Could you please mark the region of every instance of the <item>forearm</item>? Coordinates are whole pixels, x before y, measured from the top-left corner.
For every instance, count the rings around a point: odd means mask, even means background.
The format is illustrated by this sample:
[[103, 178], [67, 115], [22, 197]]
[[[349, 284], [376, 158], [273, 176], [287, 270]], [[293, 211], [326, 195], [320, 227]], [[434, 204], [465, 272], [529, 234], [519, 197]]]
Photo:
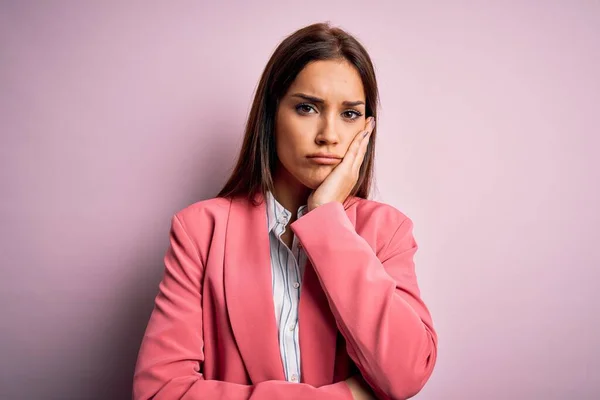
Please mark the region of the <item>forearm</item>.
[[317, 388], [303, 383], [292, 383], [284, 381], [265, 381], [252, 386], [214, 380], [205, 380], [201, 377], [187, 376], [179, 378], [174, 378], [165, 385], [153, 396], [140, 397], [134, 396], [136, 400], [148, 399], [152, 398], [156, 400], [200, 400], [209, 399], [244, 400], [248, 399], [257, 400], [289, 399], [294, 400], [308, 400], [312, 399], [319, 400], [353, 400], [352, 392], [346, 382], [339, 382]]
[[325, 293], [339, 328], [347, 341], [349, 354], [367, 381], [381, 397], [406, 398], [418, 392], [431, 374], [435, 361], [437, 340], [428, 311], [420, 297], [412, 260], [416, 247], [411, 233], [412, 227], [410, 220], [402, 221], [392, 235], [388, 243], [377, 255], [368, 243], [356, 233], [341, 204], [329, 203], [315, 209], [294, 223], [293, 228], [303, 245]]

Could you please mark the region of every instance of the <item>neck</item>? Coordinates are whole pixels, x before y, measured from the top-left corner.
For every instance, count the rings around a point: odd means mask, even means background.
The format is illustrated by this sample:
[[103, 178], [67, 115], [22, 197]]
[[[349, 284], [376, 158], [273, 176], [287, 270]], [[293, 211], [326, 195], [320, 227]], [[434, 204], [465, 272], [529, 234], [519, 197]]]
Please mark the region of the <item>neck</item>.
[[299, 207], [306, 204], [311, 191], [312, 190], [299, 182], [282, 167], [280, 166], [274, 176], [274, 189], [272, 193], [276, 200], [283, 206], [292, 213], [293, 219], [297, 217], [296, 213]]

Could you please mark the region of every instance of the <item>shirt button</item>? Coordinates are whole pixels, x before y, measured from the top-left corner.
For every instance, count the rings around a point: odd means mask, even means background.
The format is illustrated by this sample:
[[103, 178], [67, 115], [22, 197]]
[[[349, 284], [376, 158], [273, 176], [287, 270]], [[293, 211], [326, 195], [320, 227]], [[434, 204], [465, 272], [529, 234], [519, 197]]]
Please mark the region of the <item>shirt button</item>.
[[294, 325], [290, 325], [289, 328], [290, 331], [294, 331], [295, 327]]
[[293, 374], [295, 375], [292, 375], [291, 380], [292, 382], [296, 382], [298, 379], [297, 375]]
[[298, 289], [300, 286], [301, 285], [297, 282], [296, 281], [293, 285], [294, 288]]

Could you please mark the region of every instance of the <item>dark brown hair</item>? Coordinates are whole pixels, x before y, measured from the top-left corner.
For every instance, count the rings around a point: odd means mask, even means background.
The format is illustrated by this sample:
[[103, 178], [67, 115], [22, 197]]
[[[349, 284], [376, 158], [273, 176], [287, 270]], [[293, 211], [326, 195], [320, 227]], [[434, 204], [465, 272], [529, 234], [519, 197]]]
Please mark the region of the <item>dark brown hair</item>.
[[[345, 59], [355, 67], [361, 78], [366, 98], [366, 119], [370, 116], [377, 118], [377, 108], [379, 97], [373, 65], [365, 48], [351, 35], [339, 28], [332, 27], [327, 23], [316, 23], [300, 29], [283, 40], [273, 53], [264, 70], [257, 88], [247, 122], [242, 147], [235, 167], [227, 182], [219, 193], [218, 197], [246, 196], [249, 200], [254, 201], [254, 195], [260, 191], [265, 194], [267, 190], [273, 191], [273, 173], [277, 163], [274, 131], [276, 114], [278, 105], [301, 70], [311, 61]], [[375, 130], [371, 135], [367, 152], [360, 170], [360, 176], [350, 196], [368, 199], [373, 179]]]

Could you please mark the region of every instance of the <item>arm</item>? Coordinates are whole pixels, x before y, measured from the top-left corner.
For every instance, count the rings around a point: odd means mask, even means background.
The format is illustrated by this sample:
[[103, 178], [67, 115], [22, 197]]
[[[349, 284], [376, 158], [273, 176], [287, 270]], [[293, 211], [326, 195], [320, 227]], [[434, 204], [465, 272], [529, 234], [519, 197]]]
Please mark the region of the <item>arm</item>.
[[170, 244], [165, 256], [165, 271], [150, 319], [141, 346], [134, 376], [133, 391], [133, 399], [164, 399], [168, 400], [183, 399], [230, 399], [234, 400], [251, 399], [257, 400], [290, 399], [352, 399], [352, 395], [348, 386], [344, 381], [316, 388], [307, 384], [282, 381], [267, 381], [252, 385], [245, 385], [213, 380], [206, 380], [201, 372], [203, 360], [202, 297], [203, 267], [199, 253], [188, 236], [179, 218], [174, 216], [171, 223]]
[[347, 341], [348, 352], [366, 380], [378, 396], [383, 398], [404, 399], [412, 396], [419, 392], [431, 374], [436, 360], [437, 339], [429, 312], [421, 299], [414, 270], [413, 256], [418, 248], [412, 234], [412, 221], [402, 215], [388, 244], [376, 255], [372, 248], [355, 230], [340, 202], [329, 202], [315, 209], [293, 223], [291, 227], [301, 241], [325, 292], [339, 329]]

